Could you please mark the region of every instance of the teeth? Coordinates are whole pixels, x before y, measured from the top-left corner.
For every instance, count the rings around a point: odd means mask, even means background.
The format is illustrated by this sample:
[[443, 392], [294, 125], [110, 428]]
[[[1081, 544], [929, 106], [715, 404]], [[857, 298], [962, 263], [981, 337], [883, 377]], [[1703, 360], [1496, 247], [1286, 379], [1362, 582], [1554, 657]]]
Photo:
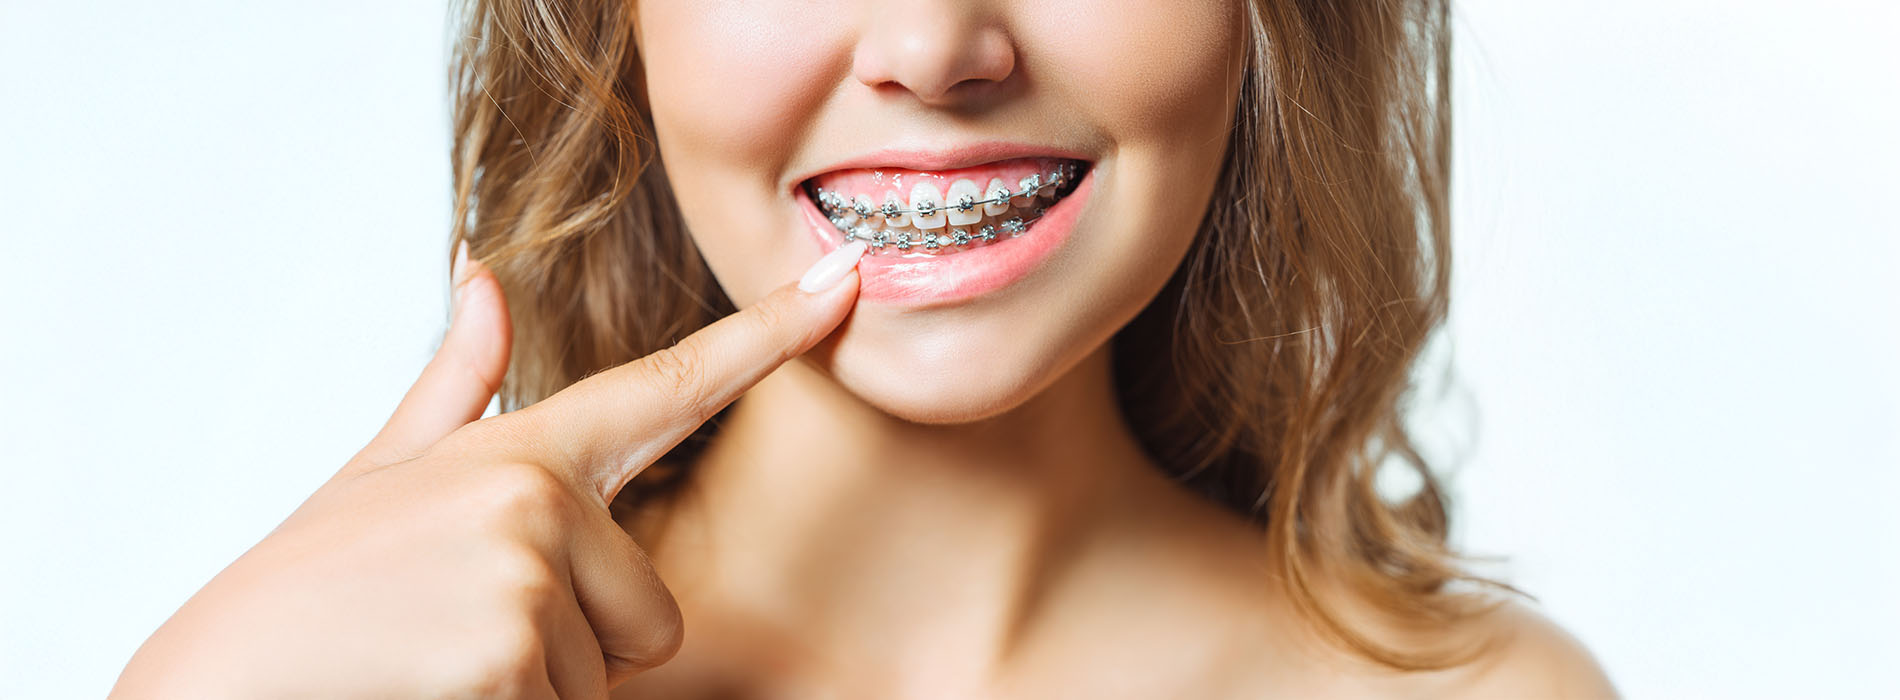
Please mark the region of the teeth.
[[914, 182], [906, 202], [901, 192], [851, 195], [820, 188], [813, 189], [814, 198], [846, 243], [861, 240], [884, 254], [915, 255], [922, 251], [937, 254], [951, 253], [1026, 234], [1030, 227], [1048, 212], [1063, 191], [1075, 186], [1079, 171], [1074, 165], [1062, 164], [1046, 172], [1028, 174], [1013, 184], [998, 176], [983, 183], [963, 178], [950, 183], [947, 190], [938, 190], [938, 182]]
[[1010, 202], [1015, 206], [1021, 208], [1028, 208], [1034, 200], [1040, 188], [1041, 182], [1040, 175], [1032, 174], [1022, 178], [1019, 182], [1019, 188], [1016, 195]]
[[947, 223], [947, 218], [942, 212], [943, 197], [933, 184], [926, 182], [918, 182], [911, 191], [910, 205], [914, 212], [911, 223], [918, 228], [928, 230], [944, 227]]
[[886, 194], [884, 202], [881, 206], [886, 225], [890, 227], [898, 228], [908, 226], [910, 222], [909, 214], [895, 213], [906, 208], [908, 204], [900, 199], [896, 193], [892, 192]]
[[976, 224], [984, 216], [985, 210], [974, 203], [984, 197], [976, 184], [967, 179], [957, 179], [950, 187], [946, 194], [946, 198], [951, 207], [947, 210], [948, 224], [955, 226], [966, 226]]
[[988, 194], [985, 198], [993, 201], [991, 203], [983, 205], [983, 213], [988, 216], [999, 216], [1006, 213], [1010, 208], [1009, 198], [1010, 192], [1008, 185], [1000, 178], [992, 178], [987, 187]]

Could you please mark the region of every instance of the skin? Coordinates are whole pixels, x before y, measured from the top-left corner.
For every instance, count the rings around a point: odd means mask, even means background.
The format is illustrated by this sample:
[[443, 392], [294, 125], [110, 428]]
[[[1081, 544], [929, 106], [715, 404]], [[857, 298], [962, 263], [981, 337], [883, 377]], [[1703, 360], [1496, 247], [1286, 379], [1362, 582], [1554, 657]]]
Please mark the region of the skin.
[[[641, 3], [639, 36], [660, 151], [697, 244], [740, 311], [662, 353], [595, 375], [528, 409], [478, 420], [507, 366], [508, 322], [498, 283], [479, 263], [458, 264], [455, 319], [440, 351], [377, 437], [287, 521], [193, 597], [133, 657], [114, 696], [197, 696], [661, 697], [1598, 697], [1614, 694], [1601, 672], [1570, 636], [1525, 608], [1510, 604], [1456, 632], [1505, 641], [1474, 664], [1434, 673], [1393, 674], [1329, 644], [1292, 610], [1255, 528], [1169, 481], [1142, 452], [1116, 408], [1106, 343], [1159, 289], [1185, 254], [1214, 183], [1239, 77], [1238, 8], [1228, 3], [1042, 2], [754, 3], [665, 0]], [[887, 307], [857, 298], [857, 272], [816, 294], [787, 287], [816, 257], [790, 193], [798, 179], [867, 150], [894, 145], [930, 147], [1000, 137], [1089, 153], [1098, 182], [1070, 244], [1018, 284], [962, 304], [924, 308]], [[743, 394], [678, 498], [618, 523], [604, 505], [637, 473], [707, 418]], [[950, 357], [981, 356], [981, 363], [932, 363]]]
[[[731, 299], [744, 306], [816, 256], [791, 193], [797, 182], [853, 156], [887, 147], [931, 148], [1000, 139], [1057, 147], [1087, 155], [1095, 164], [1096, 191], [1071, 240], [1041, 270], [1003, 292], [961, 304], [919, 310], [860, 302], [848, 324], [813, 359], [831, 378], [796, 390], [795, 404], [837, 385], [873, 409], [910, 422], [965, 425], [1015, 410], [1087, 360], [1158, 292], [1188, 249], [1215, 182], [1240, 76], [1236, 8], [1215, 4], [1062, 1], [986, 5], [962, 2], [869, 3], [711, 2], [671, 0], [641, 3], [639, 44], [662, 160], [697, 244]], [[1123, 432], [1102, 405], [1091, 409], [1090, 427]], [[1022, 31], [1036, 26], [1067, 26], [1064, 32]], [[884, 434], [882, 426], [864, 426], [851, 433]], [[980, 368], [960, 360], [980, 356]]]
[[[1106, 342], [1157, 293], [1186, 254], [1215, 184], [1242, 73], [1241, 14], [1237, 3], [1041, 0], [1037, 2], [769, 3], [658, 0], [641, 3], [638, 40], [660, 152], [695, 240], [730, 297], [743, 305], [812, 258], [791, 188], [841, 160], [885, 146], [921, 148], [1005, 137], [1089, 155], [1097, 182], [1073, 237], [1046, 265], [1011, 287], [966, 303], [918, 309], [860, 301], [843, 326], [805, 358], [774, 373], [741, 400], [675, 505], [628, 529], [650, 547], [693, 627], [679, 658], [623, 687], [617, 697], [774, 696], [1177, 696], [1266, 680], [1277, 687], [1367, 680], [1377, 692], [1382, 672], [1341, 656], [1312, 659], [1323, 645], [1301, 625], [1263, 574], [1265, 549], [1252, 528], [1161, 478], [1116, 409]], [[1264, 648], [1339, 671], [1308, 674], [1251, 656]], [[1118, 666], [1140, 670], [1129, 678], [1100, 670]]]

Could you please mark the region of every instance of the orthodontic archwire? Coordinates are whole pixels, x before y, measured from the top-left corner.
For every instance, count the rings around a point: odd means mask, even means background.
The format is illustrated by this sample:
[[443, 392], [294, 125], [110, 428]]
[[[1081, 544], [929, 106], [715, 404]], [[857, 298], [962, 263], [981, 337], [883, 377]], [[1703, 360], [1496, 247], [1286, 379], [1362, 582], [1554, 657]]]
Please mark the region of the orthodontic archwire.
[[943, 246], [966, 245], [976, 241], [992, 242], [1000, 235], [1019, 236], [1043, 216], [1046, 206], [1037, 209], [1037, 216], [1029, 218], [1013, 217], [998, 224], [986, 224], [973, 233], [966, 227], [952, 227], [946, 233], [925, 232], [913, 237], [909, 234], [893, 237], [890, 231], [859, 224], [841, 232], [842, 241], [848, 242], [854, 239], [866, 241], [872, 249], [882, 249], [888, 245], [904, 251], [916, 246], [929, 250], [937, 250]]
[[880, 206], [873, 206], [847, 200], [844, 196], [836, 192], [818, 188], [817, 193], [818, 203], [832, 210], [851, 210], [863, 218], [877, 215], [886, 218], [913, 214], [929, 216], [952, 209], [967, 212], [978, 206], [1007, 203], [1011, 198], [1032, 196], [1047, 188], [1060, 187], [1074, 176], [1075, 165], [1065, 164], [1050, 172], [1046, 181], [1040, 173], [1033, 173], [1019, 180], [1019, 192], [1011, 193], [1005, 189], [991, 190], [989, 198], [977, 199], [966, 195], [954, 203], [940, 204], [926, 202], [920, 207], [901, 207], [891, 202], [887, 202]]
[[[1043, 189], [1060, 187], [1074, 177], [1076, 165], [1065, 164], [1052, 171], [1046, 181], [1038, 174], [1027, 175], [1019, 181], [1020, 192], [1012, 193], [1005, 189], [992, 190], [989, 198], [977, 199], [967, 195], [948, 205], [937, 205], [927, 202], [915, 208], [900, 207], [889, 201], [878, 207], [871, 207], [862, 202], [849, 202], [837, 192], [818, 188], [818, 203], [833, 212], [848, 209], [862, 220], [876, 215], [886, 219], [907, 215], [934, 216], [940, 211], [956, 210], [966, 212], [987, 204], [1003, 204], [1014, 198], [1040, 194]], [[834, 213], [829, 217], [834, 226], [840, 229], [844, 241], [864, 240], [874, 249], [889, 245], [903, 251], [915, 245], [931, 251], [950, 245], [965, 245], [975, 241], [993, 241], [1000, 234], [1019, 236], [1044, 215], [1048, 207], [1043, 205], [1035, 210], [1036, 216], [1028, 218], [1013, 217], [998, 224], [986, 224], [972, 234], [967, 228], [953, 227], [941, 235], [927, 230], [915, 238], [908, 235], [893, 238], [888, 230], [876, 229], [862, 223], [847, 228], [849, 222]]]

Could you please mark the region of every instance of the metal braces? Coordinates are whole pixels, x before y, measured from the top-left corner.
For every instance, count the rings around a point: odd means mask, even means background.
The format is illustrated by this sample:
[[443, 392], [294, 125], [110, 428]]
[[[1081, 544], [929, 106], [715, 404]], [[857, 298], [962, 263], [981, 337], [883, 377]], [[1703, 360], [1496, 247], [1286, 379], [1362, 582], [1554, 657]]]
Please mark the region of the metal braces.
[[1020, 192], [1012, 193], [1005, 188], [991, 190], [989, 198], [979, 199], [965, 195], [955, 202], [947, 205], [925, 202], [914, 208], [901, 207], [888, 200], [880, 206], [872, 206], [836, 192], [818, 188], [816, 201], [826, 212], [834, 224], [842, 229], [846, 224], [839, 215], [846, 210], [856, 213], [860, 219], [867, 219], [874, 215], [887, 219], [905, 215], [931, 216], [953, 208], [962, 212], [969, 212], [980, 206], [991, 204], [1003, 204], [1014, 198], [1036, 195], [1045, 189], [1058, 188], [1074, 179], [1077, 167], [1072, 163], [1065, 163], [1050, 172], [1045, 180], [1041, 174], [1033, 173], [1022, 178], [1019, 182]]
[[842, 242], [847, 243], [854, 240], [865, 240], [872, 249], [882, 249], [888, 246], [907, 251], [915, 245], [931, 252], [945, 247], [967, 245], [977, 241], [990, 242], [1002, 235], [1018, 237], [1046, 214], [1047, 207], [1039, 207], [1036, 211], [1036, 216], [1029, 218], [1013, 217], [995, 225], [984, 225], [973, 234], [968, 228], [954, 227], [942, 233], [926, 232], [914, 237], [907, 235], [893, 238], [888, 230], [874, 229], [867, 225], [860, 224], [842, 232]]

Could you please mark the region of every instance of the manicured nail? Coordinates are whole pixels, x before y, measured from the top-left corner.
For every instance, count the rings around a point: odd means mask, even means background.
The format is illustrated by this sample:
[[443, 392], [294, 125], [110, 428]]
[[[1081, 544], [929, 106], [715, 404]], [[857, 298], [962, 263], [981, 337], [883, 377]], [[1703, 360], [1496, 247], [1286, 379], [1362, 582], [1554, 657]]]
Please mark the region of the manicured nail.
[[854, 267], [867, 249], [868, 245], [865, 241], [853, 241], [834, 250], [819, 259], [803, 276], [798, 284], [799, 290], [810, 293], [830, 288], [838, 282]]

